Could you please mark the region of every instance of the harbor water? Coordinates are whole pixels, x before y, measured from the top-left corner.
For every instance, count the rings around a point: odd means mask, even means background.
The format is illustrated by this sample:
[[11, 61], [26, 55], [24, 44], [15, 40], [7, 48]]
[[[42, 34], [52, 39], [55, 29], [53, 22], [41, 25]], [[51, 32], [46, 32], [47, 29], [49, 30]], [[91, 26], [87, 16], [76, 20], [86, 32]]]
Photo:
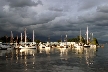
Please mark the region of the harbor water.
[[80, 49], [74, 48], [52, 48], [49, 50], [47, 50], [43, 48], [42, 50], [36, 49], [26, 49], [16, 50], [18, 49], [10, 50], [0, 50], [0, 72], [108, 72], [108, 45], [105, 45], [104, 48], [78, 48]]

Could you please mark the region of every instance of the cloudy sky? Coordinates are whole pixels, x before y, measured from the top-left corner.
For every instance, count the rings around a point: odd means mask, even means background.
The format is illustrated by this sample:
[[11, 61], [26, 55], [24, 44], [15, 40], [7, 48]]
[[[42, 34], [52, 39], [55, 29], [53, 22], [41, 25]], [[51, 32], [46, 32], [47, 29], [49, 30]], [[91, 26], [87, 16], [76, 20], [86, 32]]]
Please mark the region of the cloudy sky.
[[89, 29], [89, 33], [93, 33], [96, 38], [100, 40], [108, 40], [108, 0], [0, 0], [0, 36], [9, 35], [10, 35], [10, 31], [13, 31], [14, 37], [17, 33], [19, 36], [21, 32], [24, 32], [24, 28], [27, 28], [27, 32], [28, 34], [32, 34], [32, 30], [36, 31], [35, 32], [35, 36], [41, 36], [46, 37], [51, 36], [49, 37], [53, 38], [57, 36], [60, 37], [61, 35], [64, 36], [67, 34], [70, 37], [75, 37], [79, 35], [79, 32], [81, 28], [82, 35], [85, 36], [86, 30], [87, 25]]

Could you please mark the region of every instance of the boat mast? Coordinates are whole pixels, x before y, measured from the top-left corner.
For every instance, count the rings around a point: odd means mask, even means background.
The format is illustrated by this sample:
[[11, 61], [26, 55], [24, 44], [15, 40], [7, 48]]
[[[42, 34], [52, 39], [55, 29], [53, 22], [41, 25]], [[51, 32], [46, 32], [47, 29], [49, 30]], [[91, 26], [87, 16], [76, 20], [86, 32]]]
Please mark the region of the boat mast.
[[62, 41], [62, 34], [61, 36], [61, 43]]
[[26, 27], [24, 33], [25, 31], [25, 47], [26, 45]]
[[11, 30], [11, 36], [10, 43], [13, 43], [13, 34]]
[[34, 43], [34, 29], [33, 31], [33, 45]]
[[92, 34], [92, 41], [93, 39], [93, 32]]
[[50, 43], [50, 35], [48, 38], [48, 42]]
[[87, 39], [87, 45], [88, 43], [88, 25], [87, 28], [87, 33], [86, 31]]
[[61, 41], [60, 45], [63, 45], [62, 40], [62, 34], [61, 36]]
[[17, 36], [16, 43], [16, 48], [17, 46], [18, 38], [18, 34]]
[[22, 32], [21, 34], [21, 45], [22, 43]]
[[67, 34], [66, 36], [66, 46], [67, 44]]
[[81, 28], [80, 30], [80, 44], [81, 42]]

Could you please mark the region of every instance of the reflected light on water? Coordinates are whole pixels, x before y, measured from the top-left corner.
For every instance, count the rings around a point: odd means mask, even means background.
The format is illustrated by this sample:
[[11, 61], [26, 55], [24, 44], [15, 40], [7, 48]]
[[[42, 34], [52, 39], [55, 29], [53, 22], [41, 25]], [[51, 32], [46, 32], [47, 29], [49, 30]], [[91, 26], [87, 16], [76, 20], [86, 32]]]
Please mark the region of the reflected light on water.
[[91, 48], [87, 49], [89, 48], [84, 48], [84, 53], [86, 61], [86, 63], [88, 66], [92, 64], [93, 64], [93, 59], [96, 54], [96, 50], [95, 49], [97, 48]]
[[22, 56], [22, 54], [25, 55], [29, 55], [29, 54], [34, 56], [35, 52], [35, 49], [21, 49], [20, 52]]
[[44, 48], [40, 48], [40, 53], [42, 53], [46, 52], [46, 54], [50, 54], [50, 48], [48, 47]]
[[[1, 50], [0, 53], [2, 53], [4, 54], [1, 54], [0, 55], [2, 55], [1, 58], [4, 58], [2, 59], [4, 60], [0, 59], [2, 62], [0, 62], [0, 66], [3, 66], [0, 69], [0, 71], [5, 72], [9, 71], [10, 72], [19, 72], [17, 71], [22, 72], [97, 72], [92, 70], [95, 69], [99, 72], [98, 64], [98, 60], [99, 60], [98, 57], [96, 58], [97, 51], [95, 50], [98, 48], [69, 48], [71, 49], [67, 48], [51, 48], [50, 50], [48, 49], [43, 48], [37, 52], [37, 50], [35, 49], [28, 49], [14, 50], [9, 52], [5, 51], [4, 52], [6, 53], [4, 53]], [[101, 63], [105, 63], [101, 61], [100, 61]], [[105, 66], [106, 67], [108, 67], [104, 65], [103, 70]], [[41, 54], [40, 52], [41, 50]], [[100, 68], [102, 68], [101, 66]], [[106, 72], [105, 70], [104, 72]], [[107, 61], [106, 62], [107, 64]]]
[[60, 58], [63, 59], [67, 60], [68, 56], [68, 49], [66, 48], [59, 48], [60, 52]]

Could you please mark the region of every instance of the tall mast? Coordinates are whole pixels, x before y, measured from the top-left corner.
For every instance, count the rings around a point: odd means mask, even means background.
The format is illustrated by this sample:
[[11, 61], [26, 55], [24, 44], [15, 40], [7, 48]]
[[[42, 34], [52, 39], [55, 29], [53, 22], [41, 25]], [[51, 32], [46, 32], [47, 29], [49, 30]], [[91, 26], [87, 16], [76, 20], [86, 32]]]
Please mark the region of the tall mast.
[[66, 36], [66, 46], [67, 44], [67, 34]]
[[81, 28], [80, 30], [80, 43], [81, 41]]
[[24, 32], [25, 34], [25, 46], [26, 44], [26, 27]]
[[22, 32], [21, 34], [21, 45], [22, 43]]
[[48, 38], [48, 42], [50, 43], [50, 35]]
[[17, 46], [18, 38], [18, 34], [17, 36], [16, 43], [16, 48]]
[[10, 43], [13, 43], [13, 34], [11, 30], [11, 36]]
[[61, 36], [61, 43], [62, 41], [62, 34]]
[[33, 45], [34, 43], [34, 29], [33, 31]]
[[93, 39], [93, 32], [92, 34], [92, 41]]
[[88, 43], [88, 25], [87, 28], [87, 33], [86, 31], [87, 35], [87, 45]]

